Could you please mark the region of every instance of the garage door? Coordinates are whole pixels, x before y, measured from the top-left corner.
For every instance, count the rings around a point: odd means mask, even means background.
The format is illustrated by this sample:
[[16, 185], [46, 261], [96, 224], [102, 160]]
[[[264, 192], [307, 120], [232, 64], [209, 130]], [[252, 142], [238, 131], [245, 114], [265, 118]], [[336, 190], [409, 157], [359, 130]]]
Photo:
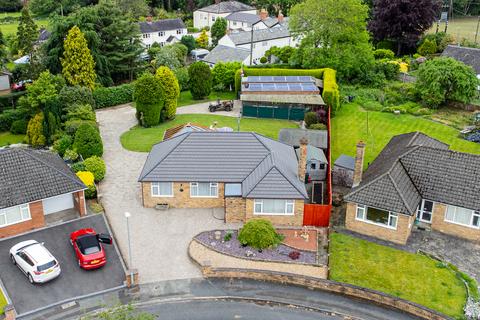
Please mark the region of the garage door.
[[71, 193], [67, 194], [66, 194], [43, 200], [43, 204], [44, 214], [47, 215], [56, 212], [64, 210], [73, 208], [74, 206], [73, 197]]

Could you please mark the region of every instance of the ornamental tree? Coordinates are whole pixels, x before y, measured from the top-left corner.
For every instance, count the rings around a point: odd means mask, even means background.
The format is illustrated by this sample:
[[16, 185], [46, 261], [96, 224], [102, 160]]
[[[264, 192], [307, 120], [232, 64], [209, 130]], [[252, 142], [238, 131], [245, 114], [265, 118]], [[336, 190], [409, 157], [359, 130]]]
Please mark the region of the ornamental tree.
[[33, 19], [27, 6], [25, 5], [22, 10], [17, 31], [17, 39], [18, 49], [24, 54], [31, 55], [34, 45], [37, 40], [38, 36], [38, 29]]
[[203, 30], [199, 37], [196, 39], [196, 43], [198, 47], [203, 48], [208, 48], [209, 44], [209, 40], [208, 35], [206, 31], [207, 30]]
[[167, 67], [159, 67], [156, 72], [155, 77], [160, 84], [163, 95], [164, 102], [165, 118], [168, 119], [172, 119], [175, 117], [177, 106], [177, 100], [179, 96], [180, 92], [179, 84], [175, 75], [172, 70]]
[[77, 26], [73, 26], [69, 31], [64, 43], [64, 47], [63, 58], [61, 58], [62, 72], [67, 82], [71, 85], [78, 85], [87, 87], [93, 89], [96, 77], [95, 68], [95, 63], [88, 47], [88, 45], [84, 35]]
[[92, 156], [87, 159], [83, 162], [86, 171], [88, 171], [92, 172], [94, 176], [95, 182], [99, 182], [104, 179], [106, 171], [106, 167], [105, 163], [100, 157], [96, 156]]
[[31, 145], [35, 147], [44, 146], [46, 143], [46, 138], [43, 133], [43, 127], [44, 117], [43, 112], [39, 112], [32, 118], [30, 120], [28, 124], [27, 131], [27, 142]]
[[213, 24], [211, 28], [211, 33], [213, 46], [217, 45], [219, 40], [226, 34], [227, 26], [227, 20], [224, 18], [217, 18]]
[[247, 245], [253, 248], [259, 249], [263, 249], [271, 247], [275, 247], [279, 245], [282, 241], [284, 237], [280, 234], [278, 234], [270, 221], [263, 219], [254, 219], [247, 222], [240, 230], [238, 235], [238, 239], [241, 244]]
[[86, 159], [92, 156], [96, 156], [101, 157], [103, 153], [103, 144], [99, 133], [97, 128], [92, 125], [88, 123], [84, 123], [80, 125], [75, 133], [75, 136], [73, 145], [77, 152], [85, 159]]
[[39, 111], [39, 110], [43, 109], [48, 105], [54, 102], [58, 97], [59, 92], [65, 84], [65, 82], [61, 76], [53, 76], [48, 70], [41, 73], [37, 80], [36, 80], [31, 84], [27, 86], [27, 98], [28, 103], [35, 113]]
[[195, 38], [191, 35], [184, 35], [181, 39], [181, 43], [185, 45], [186, 46], [188, 50], [188, 54], [193, 50], [196, 48], [196, 43]]
[[373, 16], [368, 27], [372, 33], [376, 41], [389, 40], [394, 40], [397, 44], [397, 54], [399, 55], [407, 49], [415, 48], [416, 44], [420, 38], [432, 25], [437, 18], [441, 7], [441, 2], [438, 0], [376, 0], [374, 3]]
[[203, 62], [198, 61], [190, 65], [188, 70], [190, 81], [190, 89], [192, 96], [195, 100], [199, 100], [205, 98], [210, 94], [212, 87], [212, 76], [211, 71], [208, 65]]
[[136, 116], [141, 126], [148, 127], [156, 125], [160, 122], [160, 117], [164, 102], [162, 87], [157, 78], [150, 73], [147, 72], [140, 76], [135, 83], [133, 95], [133, 99], [136, 104]]
[[212, 70], [212, 74], [213, 86], [216, 90], [222, 90], [229, 89], [234, 87], [235, 75], [236, 71], [241, 68], [241, 62], [228, 62], [224, 63], [220, 62], [216, 64]]
[[479, 83], [475, 73], [471, 67], [450, 57], [443, 57], [430, 60], [420, 66], [416, 83], [418, 91], [423, 102], [430, 107], [435, 108], [449, 100], [454, 101], [459, 101], [464, 103], [468, 103], [476, 96]]

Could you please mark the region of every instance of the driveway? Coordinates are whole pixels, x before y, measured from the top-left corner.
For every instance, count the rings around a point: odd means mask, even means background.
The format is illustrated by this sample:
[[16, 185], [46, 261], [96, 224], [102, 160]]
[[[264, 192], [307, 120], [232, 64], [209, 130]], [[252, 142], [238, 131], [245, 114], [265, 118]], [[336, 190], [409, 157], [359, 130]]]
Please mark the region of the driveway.
[[[104, 245], [108, 261], [106, 265], [99, 270], [86, 271], [78, 268], [76, 257], [69, 241], [70, 233], [81, 228], [92, 227], [98, 232], [108, 232], [104, 218], [101, 214], [79, 219], [63, 224], [0, 241], [0, 276], [18, 314], [24, 314], [39, 308], [77, 297], [117, 287], [122, 286], [125, 278], [124, 270], [119, 257], [113, 246]], [[44, 243], [48, 250], [58, 259], [62, 271], [59, 277], [47, 283], [39, 285], [33, 285], [29, 283], [25, 275], [9, 261], [9, 249], [18, 242], [32, 239]]]
[[234, 100], [234, 107], [232, 111], [219, 111], [211, 113], [208, 108], [210, 104], [216, 102], [208, 102], [178, 107], [176, 114], [209, 114], [226, 116], [237, 117], [239, 116], [241, 108], [241, 100]]
[[147, 153], [141, 153], [124, 150], [120, 142], [121, 134], [136, 125], [135, 109], [128, 105], [97, 111], [97, 120], [100, 125], [100, 131], [104, 146], [104, 158], [107, 168], [106, 176], [100, 186], [101, 200], [123, 256], [128, 263], [128, 245], [126, 219], [123, 212], [130, 212], [132, 216], [129, 220], [131, 231], [132, 267], [138, 270], [140, 283], [146, 283], [167, 280], [201, 277], [199, 269], [190, 260], [187, 253], [188, 245], [194, 235], [206, 230], [229, 228], [221, 219], [223, 215], [223, 210], [215, 209], [170, 209], [166, 211], [160, 211], [142, 206], [140, 185], [137, 181], [144, 163], [147, 157]]

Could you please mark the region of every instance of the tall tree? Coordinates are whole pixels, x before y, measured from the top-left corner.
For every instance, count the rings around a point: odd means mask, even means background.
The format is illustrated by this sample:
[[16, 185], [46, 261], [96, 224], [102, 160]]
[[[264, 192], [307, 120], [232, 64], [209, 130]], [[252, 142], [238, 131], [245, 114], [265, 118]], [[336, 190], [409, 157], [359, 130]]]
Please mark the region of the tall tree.
[[211, 30], [212, 42], [215, 47], [217, 45], [219, 40], [226, 34], [227, 28], [227, 20], [223, 18], [217, 18], [211, 28]]
[[0, 12], [14, 12], [19, 10], [22, 6], [21, 1], [19, 0], [0, 0]]
[[0, 29], [0, 70], [3, 69], [4, 66], [6, 61], [7, 55], [6, 42], [3, 35], [2, 31]]
[[172, 70], [167, 67], [161, 67], [157, 69], [155, 76], [159, 83], [162, 89], [164, 100], [165, 119], [172, 119], [175, 117], [177, 106], [177, 100], [179, 96], [180, 92], [178, 81], [175, 75]]
[[209, 44], [209, 40], [208, 35], [206, 31], [207, 30], [203, 30], [199, 37], [196, 40], [197, 46], [201, 48], [207, 48]]
[[27, 54], [32, 55], [34, 45], [39, 35], [37, 26], [34, 21], [27, 6], [24, 6], [21, 12], [17, 34], [18, 48], [23, 54]]
[[130, 15], [135, 18], [138, 18], [142, 16], [146, 16], [149, 12], [149, 8], [146, 1], [144, 0], [116, 0], [116, 2], [119, 8], [126, 14]]
[[429, 29], [437, 18], [441, 7], [441, 2], [438, 0], [375, 0], [372, 20], [370, 22], [368, 28], [372, 33], [376, 41], [389, 40], [394, 40], [397, 44], [397, 54], [413, 49], [424, 32]]
[[96, 76], [95, 71], [95, 63], [88, 47], [87, 42], [83, 34], [77, 26], [75, 26], [69, 30], [67, 37], [64, 42], [64, 49], [63, 58], [61, 58], [62, 72], [67, 82], [71, 85], [78, 85], [88, 87], [93, 90]]

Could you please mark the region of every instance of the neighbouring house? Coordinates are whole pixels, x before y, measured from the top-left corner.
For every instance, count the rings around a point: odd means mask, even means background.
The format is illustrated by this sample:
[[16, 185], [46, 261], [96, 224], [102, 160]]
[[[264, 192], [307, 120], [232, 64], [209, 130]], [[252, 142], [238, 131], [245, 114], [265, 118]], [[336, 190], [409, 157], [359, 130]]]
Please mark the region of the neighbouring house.
[[475, 241], [480, 241], [480, 156], [450, 150], [448, 145], [419, 132], [413, 132], [393, 137], [364, 173], [362, 172], [365, 149], [365, 144], [361, 142], [357, 145], [353, 183], [353, 189], [344, 198], [347, 203], [346, 218], [346, 228], [356, 232], [401, 244], [406, 243], [414, 225]]
[[239, 62], [243, 64], [249, 64], [250, 54], [249, 50], [219, 45], [218, 45], [202, 59], [203, 61], [213, 68], [216, 63], [223, 62]]
[[450, 57], [455, 59], [473, 68], [475, 73], [479, 78], [480, 74], [480, 49], [476, 48], [463, 47], [455, 45], [448, 45], [444, 50], [441, 55], [444, 57]]
[[325, 151], [328, 147], [328, 131], [326, 130], [297, 129], [292, 128], [285, 128], [280, 130], [279, 135], [279, 141], [297, 148], [300, 146], [300, 142], [303, 137], [307, 138], [309, 145], [319, 148]]
[[149, 154], [139, 178], [141, 185], [143, 206], [153, 208], [157, 207], [188, 208], [208, 208], [221, 207], [225, 209], [225, 222], [244, 222], [254, 218], [265, 218], [278, 225], [292, 225], [301, 226], [303, 222], [304, 201], [308, 198], [304, 183], [306, 163], [306, 143], [302, 144], [299, 161], [292, 147], [282, 143], [252, 132], [199, 132], [195, 131], [182, 134], [154, 145]]
[[10, 92], [11, 85], [10, 84], [10, 74], [6, 72], [1, 72], [0, 70], [0, 92]]
[[284, 119], [300, 121], [304, 119], [305, 113], [311, 111], [316, 111], [325, 107], [325, 103], [321, 97], [317, 79], [309, 76], [251, 76], [242, 78], [240, 98], [242, 102], [242, 116], [248, 117], [269, 118]]
[[166, 140], [188, 132], [198, 132], [213, 131], [215, 130], [208, 127], [193, 123], [188, 123], [183, 124], [167, 129], [164, 133], [163, 140]]
[[150, 15], [145, 22], [139, 22], [140, 31], [142, 35], [141, 36], [141, 40], [144, 47], [149, 48], [155, 43], [157, 43], [161, 46], [172, 44], [179, 42], [184, 35], [187, 35], [187, 29], [183, 21], [179, 18], [175, 19], [165, 19], [156, 21], [152, 21], [152, 17]]
[[335, 185], [347, 187], [352, 187], [355, 161], [356, 160], [352, 157], [342, 154], [334, 163], [332, 170], [332, 183]]
[[86, 215], [86, 205], [84, 193], [86, 187], [57, 154], [48, 151], [25, 148], [5, 148], [0, 151], [0, 162], [2, 166], [0, 173], [0, 238], [11, 236], [44, 226], [48, 215], [69, 210], [74, 210], [81, 216]]
[[[306, 172], [306, 181], [325, 181], [327, 174], [327, 169], [328, 161], [323, 150], [319, 148], [315, 147], [311, 145], [307, 145], [307, 149]], [[297, 147], [296, 152], [298, 158], [301, 149]]]
[[36, 42], [37, 45], [40, 45], [46, 42], [49, 38], [51, 34], [48, 30], [42, 27], [39, 31], [39, 36]]
[[193, 12], [193, 18], [194, 28], [201, 29], [205, 27], [211, 27], [217, 18], [225, 18], [229, 15], [233, 13], [246, 13], [256, 15], [257, 10], [253, 7], [243, 3], [236, 1], [222, 1], [216, 0], [214, 4], [199, 9]]
[[280, 11], [277, 17], [270, 17], [265, 9], [262, 9], [259, 15], [255, 14], [248, 13], [242, 12], [236, 12], [232, 13], [226, 17], [228, 30], [233, 31], [252, 31], [252, 25], [254, 30], [266, 29], [279, 26], [284, 25], [288, 22], [288, 18], [284, 17]]

